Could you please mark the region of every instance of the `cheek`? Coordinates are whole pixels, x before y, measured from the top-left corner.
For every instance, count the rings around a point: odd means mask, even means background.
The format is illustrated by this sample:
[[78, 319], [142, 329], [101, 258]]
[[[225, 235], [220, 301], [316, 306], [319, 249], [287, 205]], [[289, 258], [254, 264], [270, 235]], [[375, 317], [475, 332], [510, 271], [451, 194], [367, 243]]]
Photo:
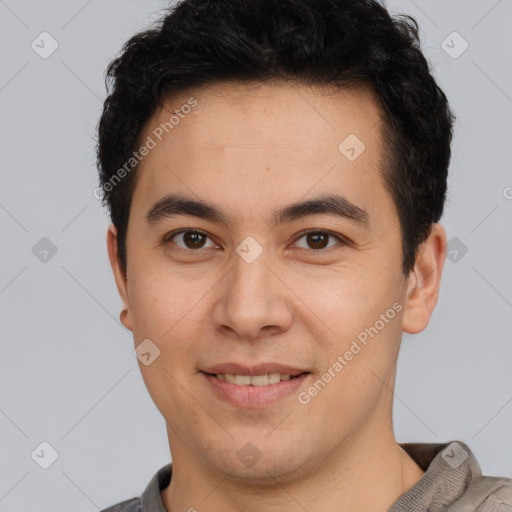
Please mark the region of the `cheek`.
[[133, 279], [130, 291], [130, 306], [132, 315], [134, 340], [136, 345], [147, 339], [151, 340], [159, 350], [159, 355], [149, 366], [139, 363], [140, 371], [149, 393], [159, 410], [165, 416], [169, 410], [175, 411], [188, 403], [187, 396], [182, 385], [195, 369], [190, 366], [192, 360], [189, 356], [194, 346], [194, 341], [197, 337], [193, 330], [200, 323], [193, 321], [199, 310], [197, 293], [186, 288], [167, 277], [165, 273], [155, 274], [149, 272], [143, 276]]
[[328, 338], [333, 339], [345, 340], [356, 335], [366, 327], [372, 325], [379, 319], [379, 315], [391, 307], [398, 297], [398, 290], [391, 277], [382, 273], [354, 267], [346, 269], [324, 276], [320, 279], [296, 280], [294, 284], [294, 291], [311, 310], [309, 317], [316, 320], [317, 325], [325, 327], [325, 333]]
[[[173, 376], [178, 377], [195, 370], [187, 367], [187, 361], [191, 361], [190, 352], [197, 348], [197, 344], [201, 337], [199, 330], [204, 326], [204, 317], [207, 313], [206, 309], [208, 305], [207, 301], [200, 299], [207, 293], [199, 286], [191, 286], [189, 281], [169, 277], [167, 272], [148, 272], [143, 277], [139, 276], [133, 279], [129, 293], [135, 345], [146, 339], [150, 339], [160, 349], [160, 354], [156, 362]], [[142, 370], [147, 370], [143, 365]]]
[[353, 272], [351, 276], [325, 279], [321, 288], [316, 285], [314, 293], [310, 293], [306, 303], [316, 315], [308, 315], [313, 323], [311, 327], [317, 334], [315, 338], [325, 357], [322, 362], [328, 370], [337, 360], [340, 355], [343, 359], [343, 369], [338, 365], [337, 375], [345, 374], [346, 380], [343, 387], [375, 385], [378, 381], [370, 371], [371, 368], [377, 375], [388, 375], [394, 366], [401, 339], [401, 320], [403, 313], [403, 305], [400, 301], [400, 283], [393, 274], [381, 272], [377, 271], [371, 273]]
[[137, 340], [136, 334], [146, 337], [159, 339], [165, 337], [168, 332], [184, 318], [191, 307], [190, 302], [195, 296], [196, 300], [191, 303], [197, 302], [197, 294], [189, 291], [184, 284], [175, 279], [170, 279], [166, 272], [139, 271], [136, 275], [132, 275], [128, 290], [130, 310], [134, 326], [134, 335]]

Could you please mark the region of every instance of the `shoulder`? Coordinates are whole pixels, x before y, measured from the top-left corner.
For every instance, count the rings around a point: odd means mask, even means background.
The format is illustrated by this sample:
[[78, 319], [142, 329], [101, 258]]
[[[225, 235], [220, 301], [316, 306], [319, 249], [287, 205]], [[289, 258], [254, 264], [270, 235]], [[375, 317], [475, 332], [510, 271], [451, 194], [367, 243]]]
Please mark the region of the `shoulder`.
[[477, 512], [512, 512], [512, 479], [505, 477], [483, 476], [476, 480], [469, 485], [467, 493], [470, 497], [473, 494], [483, 497]]
[[394, 512], [409, 512], [412, 504], [414, 510], [442, 510], [446, 512], [512, 512], [512, 479], [507, 477], [499, 477], [482, 474], [481, 468], [474, 454], [466, 443], [460, 441], [453, 441], [444, 443], [406, 443], [400, 444], [425, 472], [419, 481], [403, 495], [397, 501], [390, 510]]
[[118, 503], [100, 511], [101, 512], [165, 512], [165, 508], [162, 501], [161, 492], [169, 485], [172, 474], [172, 464], [170, 463], [162, 467], [154, 474], [146, 488], [140, 497], [135, 497]]
[[459, 471], [465, 483], [465, 489], [462, 495], [448, 507], [447, 512], [512, 512], [512, 479], [508, 477], [499, 477], [482, 474], [482, 470], [469, 446], [460, 440], [449, 444], [440, 455], [447, 461], [455, 477], [455, 472]]
[[102, 510], [101, 512], [142, 512], [141, 503], [140, 498], [133, 498], [119, 503]]

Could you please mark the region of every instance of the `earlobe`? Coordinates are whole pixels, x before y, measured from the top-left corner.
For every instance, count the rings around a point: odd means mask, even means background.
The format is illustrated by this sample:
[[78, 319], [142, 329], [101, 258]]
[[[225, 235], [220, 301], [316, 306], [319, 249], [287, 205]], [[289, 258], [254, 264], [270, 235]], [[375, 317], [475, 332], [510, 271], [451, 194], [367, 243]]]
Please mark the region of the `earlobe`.
[[402, 326], [403, 331], [412, 334], [420, 332], [427, 327], [438, 299], [442, 272], [446, 256], [446, 232], [441, 224], [434, 224], [428, 238], [419, 247], [415, 265], [407, 280], [407, 290]]
[[123, 304], [123, 308], [120, 317], [120, 321], [125, 327], [131, 331], [133, 330], [129, 306], [127, 288], [127, 276], [124, 272], [119, 258], [118, 251], [117, 229], [112, 223], [107, 230], [107, 246], [109, 258], [118, 291]]

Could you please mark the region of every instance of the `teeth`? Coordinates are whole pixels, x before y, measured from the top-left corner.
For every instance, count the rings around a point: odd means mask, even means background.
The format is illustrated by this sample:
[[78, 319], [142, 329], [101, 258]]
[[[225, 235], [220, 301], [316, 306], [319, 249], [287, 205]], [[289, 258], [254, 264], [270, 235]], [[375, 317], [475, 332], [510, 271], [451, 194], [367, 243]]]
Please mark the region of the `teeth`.
[[241, 375], [221, 374], [217, 374], [216, 377], [220, 380], [225, 381], [239, 385], [245, 386], [249, 385], [256, 386], [265, 386], [269, 384], [275, 384], [281, 381], [287, 381], [291, 379], [291, 374], [270, 373], [262, 375], [255, 376]]

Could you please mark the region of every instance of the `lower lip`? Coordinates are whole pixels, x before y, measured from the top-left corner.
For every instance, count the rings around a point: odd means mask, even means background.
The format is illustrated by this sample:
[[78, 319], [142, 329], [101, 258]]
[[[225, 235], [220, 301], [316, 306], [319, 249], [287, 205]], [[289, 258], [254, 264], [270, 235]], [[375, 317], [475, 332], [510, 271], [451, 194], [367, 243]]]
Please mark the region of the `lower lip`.
[[214, 391], [221, 399], [241, 408], [256, 408], [267, 405], [292, 394], [298, 390], [309, 374], [304, 373], [287, 381], [281, 381], [275, 384], [271, 384], [264, 386], [238, 385], [224, 381], [219, 380], [216, 376], [201, 372]]

